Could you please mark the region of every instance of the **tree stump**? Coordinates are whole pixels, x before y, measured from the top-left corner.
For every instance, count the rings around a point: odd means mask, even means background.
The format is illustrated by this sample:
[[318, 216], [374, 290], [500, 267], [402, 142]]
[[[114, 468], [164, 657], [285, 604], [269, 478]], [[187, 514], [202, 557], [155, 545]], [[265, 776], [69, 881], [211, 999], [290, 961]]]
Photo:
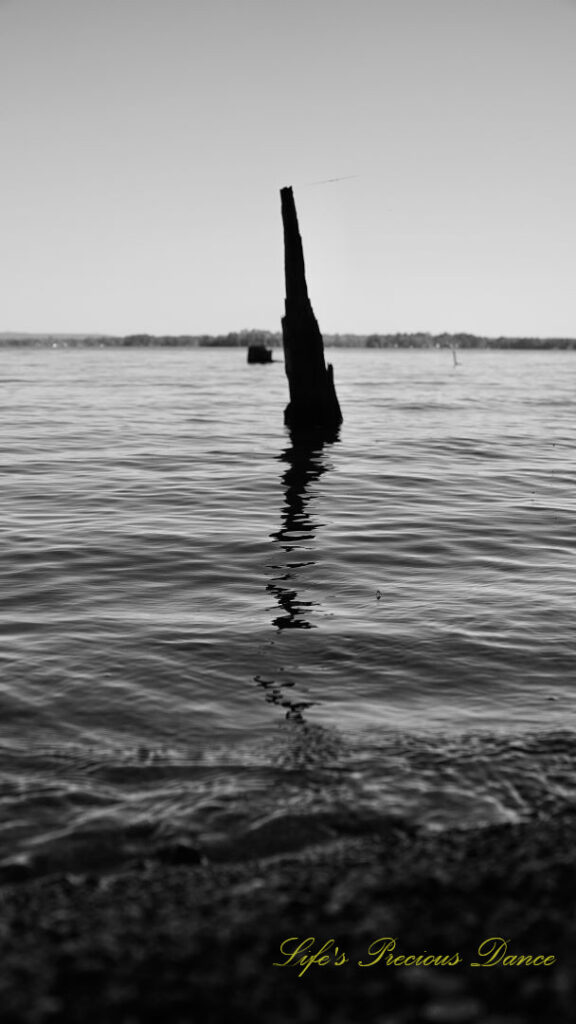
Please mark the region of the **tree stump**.
[[334, 432], [342, 422], [342, 416], [334, 385], [333, 368], [325, 363], [323, 339], [308, 296], [302, 244], [292, 189], [287, 187], [280, 190], [284, 237], [285, 271], [286, 289], [285, 314], [282, 320], [283, 345], [290, 400], [284, 414], [285, 424], [293, 429], [318, 431], [329, 434]]

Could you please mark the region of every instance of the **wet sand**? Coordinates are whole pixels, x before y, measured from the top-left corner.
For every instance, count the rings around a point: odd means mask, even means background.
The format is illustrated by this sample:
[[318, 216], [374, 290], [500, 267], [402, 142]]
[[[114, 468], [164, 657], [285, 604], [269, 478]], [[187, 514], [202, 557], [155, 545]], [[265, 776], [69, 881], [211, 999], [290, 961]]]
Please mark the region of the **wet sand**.
[[[576, 971], [576, 873], [575, 862], [576, 814], [570, 809], [522, 826], [432, 835], [408, 830], [401, 822], [387, 821], [371, 835], [324, 840], [286, 854], [259, 849], [256, 859], [247, 848], [215, 853], [210, 861], [183, 845], [164, 850], [161, 858], [132, 864], [113, 874], [61, 874], [6, 883], [0, 888], [0, 1007], [2, 1024], [59, 1020], [79, 1022], [191, 1021], [202, 1007], [202, 1021], [403, 1022], [567, 1022], [573, 1020]], [[331, 939], [349, 959], [340, 965], [311, 966], [300, 978], [301, 966], [274, 967], [288, 958], [279, 951], [283, 939], [316, 937], [315, 950]], [[481, 942], [496, 935], [509, 940], [508, 955], [555, 956], [555, 964], [472, 968]], [[397, 940], [394, 956], [460, 956], [456, 966], [385, 964], [385, 957], [370, 967], [358, 967], [358, 959], [370, 963], [369, 944], [386, 937]]]

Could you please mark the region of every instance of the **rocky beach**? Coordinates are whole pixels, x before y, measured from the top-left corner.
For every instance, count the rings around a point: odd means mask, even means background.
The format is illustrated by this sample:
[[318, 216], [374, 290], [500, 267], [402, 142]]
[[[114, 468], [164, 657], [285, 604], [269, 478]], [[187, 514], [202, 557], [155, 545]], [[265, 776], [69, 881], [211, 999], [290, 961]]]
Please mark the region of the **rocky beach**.
[[[570, 807], [522, 825], [430, 834], [389, 818], [367, 835], [321, 835], [288, 853], [266, 847], [265, 837], [253, 857], [248, 849], [215, 853], [211, 859], [194, 847], [177, 844], [114, 873], [61, 873], [33, 879], [5, 879], [0, 892], [0, 1001], [3, 1024], [39, 1024], [59, 1020], [70, 1022], [189, 1022], [198, 1014], [203, 1021], [351, 1021], [519, 1024], [553, 1019], [557, 1024], [573, 1020], [576, 941], [574, 849], [576, 818]], [[327, 962], [298, 963], [307, 952], [323, 953]], [[294, 847], [298, 847], [298, 822], [286, 822]], [[504, 960], [504, 956], [540, 958], [536, 963]], [[299, 943], [312, 939], [298, 956], [291, 956]]]

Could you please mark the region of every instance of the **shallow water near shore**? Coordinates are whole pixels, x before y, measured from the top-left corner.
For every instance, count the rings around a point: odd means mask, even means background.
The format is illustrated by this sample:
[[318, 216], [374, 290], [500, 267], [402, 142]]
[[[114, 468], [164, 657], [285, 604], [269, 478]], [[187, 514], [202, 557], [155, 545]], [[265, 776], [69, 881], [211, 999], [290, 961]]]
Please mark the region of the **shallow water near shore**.
[[169, 844], [189, 843], [213, 857], [286, 850], [337, 836], [383, 828], [390, 817], [432, 829], [479, 827], [546, 814], [575, 799], [576, 780], [574, 600], [576, 596], [575, 474], [576, 353], [464, 351], [456, 368], [448, 351], [330, 350], [345, 422], [334, 443], [293, 443], [281, 422], [287, 394], [283, 365], [247, 366], [244, 350], [6, 350], [0, 383], [1, 459], [4, 487], [1, 540], [4, 585], [0, 597], [0, 861], [22, 858], [35, 870], [106, 866]]

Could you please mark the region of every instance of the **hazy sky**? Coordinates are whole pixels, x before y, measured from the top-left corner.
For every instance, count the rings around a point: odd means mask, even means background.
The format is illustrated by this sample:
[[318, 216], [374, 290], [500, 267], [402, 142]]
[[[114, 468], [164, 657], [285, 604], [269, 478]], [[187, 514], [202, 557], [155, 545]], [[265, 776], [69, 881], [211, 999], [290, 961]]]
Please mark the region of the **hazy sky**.
[[[325, 332], [466, 331], [487, 334], [576, 335], [576, 0], [0, 0], [0, 330], [180, 333], [222, 332], [254, 326], [278, 330], [284, 295], [279, 187], [293, 184], [303, 234], [311, 299]], [[330, 184], [311, 183], [350, 174], [356, 176]]]

